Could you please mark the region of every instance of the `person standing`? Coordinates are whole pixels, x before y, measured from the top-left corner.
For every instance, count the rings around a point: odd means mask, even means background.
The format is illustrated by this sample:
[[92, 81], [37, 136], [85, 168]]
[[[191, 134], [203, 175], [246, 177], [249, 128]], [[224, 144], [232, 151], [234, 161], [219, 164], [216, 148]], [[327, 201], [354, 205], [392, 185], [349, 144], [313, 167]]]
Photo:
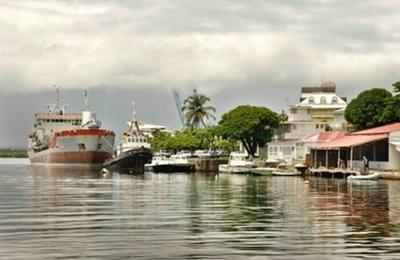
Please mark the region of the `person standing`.
[[369, 162], [367, 158], [365, 157], [367, 156], [363, 156], [362, 160], [363, 168], [364, 166], [364, 171], [367, 173], [369, 170]]

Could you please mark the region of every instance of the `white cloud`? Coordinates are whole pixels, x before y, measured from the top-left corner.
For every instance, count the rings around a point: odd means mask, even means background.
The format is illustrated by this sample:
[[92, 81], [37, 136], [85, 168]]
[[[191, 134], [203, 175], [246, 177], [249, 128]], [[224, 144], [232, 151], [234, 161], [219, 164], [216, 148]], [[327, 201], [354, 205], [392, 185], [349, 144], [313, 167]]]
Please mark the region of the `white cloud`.
[[380, 6], [373, 3], [347, 5], [344, 1], [326, 1], [307, 3], [276, 1], [250, 1], [243, 3], [228, 1], [147, 1], [122, 2], [19, 1], [8, 4], [0, 2], [0, 82], [2, 91], [34, 91], [46, 88], [54, 83], [69, 88], [86, 88], [104, 86], [145, 88], [149, 87], [184, 88], [200, 86], [207, 91], [226, 89], [234, 85], [248, 87], [257, 79], [264, 78], [266, 86], [276, 87], [276, 84], [292, 82], [295, 86], [304, 85], [310, 82], [293, 82], [299, 73], [311, 82], [318, 82], [320, 74], [340, 82], [375, 82], [382, 80], [386, 83], [399, 76], [400, 56], [392, 53], [399, 53], [400, 49], [397, 43], [399, 36], [395, 29], [400, 20], [394, 15], [395, 3], [386, 2]]

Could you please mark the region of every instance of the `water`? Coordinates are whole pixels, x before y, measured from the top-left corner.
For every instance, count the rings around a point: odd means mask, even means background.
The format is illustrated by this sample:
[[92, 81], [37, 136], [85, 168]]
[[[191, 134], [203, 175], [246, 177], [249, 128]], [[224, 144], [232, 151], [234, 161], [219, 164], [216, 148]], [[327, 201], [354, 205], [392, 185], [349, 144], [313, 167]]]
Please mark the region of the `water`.
[[400, 181], [368, 181], [349, 184], [342, 180], [320, 179], [310, 179], [309, 184], [299, 177], [282, 177], [200, 174], [159, 174], [127, 175], [112, 173], [105, 176], [89, 170], [33, 167], [21, 161], [0, 160], [0, 259], [69, 259], [73, 258], [94, 259], [185, 259], [190, 258], [213, 259], [311, 259], [400, 259]]

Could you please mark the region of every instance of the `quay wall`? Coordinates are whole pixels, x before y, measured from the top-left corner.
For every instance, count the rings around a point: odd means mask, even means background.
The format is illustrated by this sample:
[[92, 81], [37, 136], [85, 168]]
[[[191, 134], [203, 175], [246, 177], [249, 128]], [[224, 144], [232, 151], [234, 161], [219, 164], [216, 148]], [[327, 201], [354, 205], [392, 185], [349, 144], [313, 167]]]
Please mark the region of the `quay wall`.
[[379, 175], [379, 179], [396, 180], [400, 180], [400, 172], [393, 172], [395, 171], [391, 172], [389, 171], [385, 172], [377, 171], [372, 171], [378, 173]]
[[201, 172], [218, 172], [218, 166], [221, 164], [227, 164], [228, 162], [228, 158], [191, 158], [190, 157], [189, 162], [194, 164], [195, 166], [195, 170]]

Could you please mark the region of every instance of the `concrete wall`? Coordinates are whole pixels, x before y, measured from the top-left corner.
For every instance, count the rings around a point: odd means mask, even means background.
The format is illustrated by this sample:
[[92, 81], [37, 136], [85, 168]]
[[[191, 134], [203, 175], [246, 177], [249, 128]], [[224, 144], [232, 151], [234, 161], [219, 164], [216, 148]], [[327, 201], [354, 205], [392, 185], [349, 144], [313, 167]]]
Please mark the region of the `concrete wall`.
[[227, 164], [228, 162], [228, 158], [204, 158], [206, 159], [198, 158], [191, 158], [190, 157], [189, 162], [194, 164], [195, 165], [195, 169], [196, 171], [205, 172], [218, 172], [218, 166], [221, 164]]
[[[284, 139], [288, 140], [292, 139], [300, 139], [308, 135], [326, 131], [325, 130], [325, 127], [323, 123], [307, 122], [301, 122], [295, 123], [297, 122], [292, 122], [290, 132], [284, 134]], [[318, 129], [317, 127], [318, 124]]]
[[[385, 170], [392, 170], [392, 169], [389, 162], [370, 161], [369, 161], [369, 167], [370, 169]], [[362, 161], [353, 161], [353, 168], [363, 169]]]
[[269, 143], [268, 146], [268, 158], [273, 159], [286, 161], [289, 165], [296, 157], [296, 147], [295, 143], [288, 143], [284, 142], [280, 143], [281, 142], [277, 143]]
[[390, 169], [395, 170], [400, 170], [400, 152], [395, 149], [397, 148], [393, 145], [389, 144], [389, 164]]
[[288, 109], [288, 121], [312, 121], [310, 109], [306, 108], [298, 107], [292, 107]]

